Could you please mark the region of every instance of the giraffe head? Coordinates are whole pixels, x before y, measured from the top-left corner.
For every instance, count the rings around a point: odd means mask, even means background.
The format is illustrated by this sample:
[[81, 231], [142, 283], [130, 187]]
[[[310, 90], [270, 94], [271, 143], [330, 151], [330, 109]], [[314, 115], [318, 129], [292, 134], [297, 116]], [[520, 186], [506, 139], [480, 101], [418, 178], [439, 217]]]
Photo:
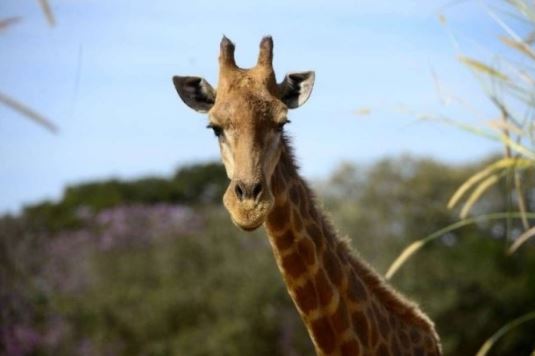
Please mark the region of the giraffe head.
[[271, 178], [279, 160], [284, 145], [283, 128], [288, 122], [287, 111], [303, 104], [309, 98], [314, 82], [314, 72], [288, 73], [281, 83], [277, 83], [272, 65], [273, 51], [273, 42], [271, 37], [264, 37], [260, 43], [260, 52], [256, 66], [249, 69], [243, 69], [236, 66], [234, 55], [234, 44], [223, 36], [220, 47], [219, 63], [220, 67], [218, 84], [215, 90], [204, 78], [187, 76], [174, 76], [173, 81], [180, 98], [190, 107], [199, 112], [208, 114], [209, 122], [208, 127], [212, 129], [219, 143], [221, 155], [230, 183], [223, 197], [223, 202], [235, 224], [245, 230], [253, 230], [260, 226], [274, 205], [274, 198], [271, 189]]

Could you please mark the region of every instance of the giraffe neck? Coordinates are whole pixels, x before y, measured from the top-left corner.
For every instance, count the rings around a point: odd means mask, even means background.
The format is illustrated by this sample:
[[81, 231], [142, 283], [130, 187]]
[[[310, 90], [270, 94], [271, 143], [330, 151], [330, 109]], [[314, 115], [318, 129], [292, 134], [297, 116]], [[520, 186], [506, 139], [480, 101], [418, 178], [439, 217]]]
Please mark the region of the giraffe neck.
[[337, 237], [330, 223], [318, 209], [312, 194], [304, 180], [299, 176], [289, 146], [285, 143], [282, 155], [271, 182], [276, 205], [268, 216], [265, 225], [273, 252], [289, 293], [309, 333], [318, 355], [351, 355], [372, 354], [397, 355], [408, 351], [409, 355], [415, 354], [436, 355], [440, 354], [437, 335], [431, 322], [416, 306], [406, 301], [386, 285], [378, 275], [362, 261], [353, 256], [346, 241]]

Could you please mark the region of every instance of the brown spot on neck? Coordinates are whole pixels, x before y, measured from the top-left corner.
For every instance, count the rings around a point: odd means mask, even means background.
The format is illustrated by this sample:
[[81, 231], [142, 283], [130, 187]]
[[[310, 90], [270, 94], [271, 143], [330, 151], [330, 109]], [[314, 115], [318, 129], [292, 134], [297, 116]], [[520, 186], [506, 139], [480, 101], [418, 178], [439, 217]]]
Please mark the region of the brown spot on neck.
[[325, 318], [320, 319], [316, 320], [311, 323], [311, 329], [315, 340], [319, 347], [324, 353], [328, 354], [333, 352], [335, 348], [336, 344], [336, 336], [331, 328], [329, 324], [329, 320]]
[[277, 205], [277, 201], [274, 207], [267, 217], [266, 224], [267, 228], [274, 233], [278, 233], [283, 231], [290, 223], [290, 208], [288, 204]]
[[307, 271], [305, 264], [300, 256], [296, 253], [292, 253], [282, 258], [282, 265], [285, 275], [289, 276], [293, 280], [297, 279]]
[[[365, 263], [353, 255], [347, 242], [339, 238], [330, 223], [316, 206], [314, 198], [306, 184], [299, 176], [286, 147], [275, 170], [271, 184], [275, 200], [273, 210], [269, 213], [265, 224], [277, 262], [291, 296], [299, 311], [319, 354], [359, 355], [365, 353], [389, 355], [401, 345], [424, 344], [424, 335], [430, 335], [436, 346], [437, 338], [432, 325], [415, 306], [406, 301], [385, 284], [380, 276]], [[414, 330], [409, 335], [401, 330]]]

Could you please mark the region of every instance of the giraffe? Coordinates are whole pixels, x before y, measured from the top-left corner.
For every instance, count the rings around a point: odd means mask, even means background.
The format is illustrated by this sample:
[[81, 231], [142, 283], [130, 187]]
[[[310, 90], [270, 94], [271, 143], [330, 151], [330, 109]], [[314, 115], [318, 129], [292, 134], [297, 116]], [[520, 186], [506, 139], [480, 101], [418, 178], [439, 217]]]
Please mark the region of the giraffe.
[[277, 84], [272, 64], [273, 56], [273, 42], [271, 36], [261, 39], [259, 57], [255, 67], [248, 69], [238, 68], [234, 58], [235, 45], [225, 37], [221, 40], [219, 62], [220, 67], [217, 91], [204, 78], [174, 76], [173, 81], [180, 98], [190, 107], [201, 113], [208, 113], [209, 125], [218, 139], [221, 155], [230, 183], [223, 197], [223, 202], [234, 224], [243, 230], [250, 231], [264, 225], [275, 259], [288, 291], [307, 330], [318, 355], [442, 355], [441, 346], [433, 323], [417, 306], [403, 297], [386, 284], [379, 275], [352, 251], [347, 240], [339, 236], [320, 208], [307, 184], [300, 176], [284, 126], [289, 123], [287, 110], [301, 106], [310, 97], [315, 77], [313, 71], [289, 73], [281, 83]]

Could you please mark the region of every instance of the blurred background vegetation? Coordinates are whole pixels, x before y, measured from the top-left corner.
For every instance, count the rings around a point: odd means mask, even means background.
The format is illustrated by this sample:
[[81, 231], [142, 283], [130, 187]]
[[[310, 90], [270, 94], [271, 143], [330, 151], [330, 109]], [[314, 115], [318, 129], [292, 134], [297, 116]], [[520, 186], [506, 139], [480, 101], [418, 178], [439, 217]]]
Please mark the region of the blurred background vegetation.
[[[267, 241], [262, 230], [251, 234], [238, 231], [231, 223], [219, 200], [227, 179], [220, 164], [207, 163], [181, 168], [174, 176], [125, 181], [94, 182], [67, 188], [61, 201], [28, 206], [20, 216], [5, 216], [0, 221], [0, 260], [2, 343], [6, 354], [94, 355], [98, 354], [199, 355], [304, 355], [312, 353], [310, 343], [278, 273]], [[530, 244], [511, 257], [504, 254], [509, 245], [504, 220], [482, 222], [446, 234], [405, 265], [392, 281], [395, 286], [420, 303], [436, 322], [448, 355], [471, 355], [478, 350], [482, 342], [506, 322], [535, 308], [535, 249]], [[483, 163], [454, 167], [430, 160], [401, 156], [364, 167], [348, 163], [341, 165], [328, 180], [315, 186], [341, 233], [351, 236], [355, 249], [383, 273], [402, 248], [415, 239], [450, 224], [458, 219], [445, 205], [451, 193], [470, 174], [482, 168]], [[526, 324], [507, 333], [491, 351], [496, 355], [526, 355], [534, 349], [533, 325]], [[506, 184], [501, 184], [489, 193], [479, 208], [481, 213], [503, 210], [507, 203]], [[535, 179], [528, 179], [525, 188], [529, 194], [528, 209], [535, 210]]]
[[[220, 163], [208, 162], [179, 167], [173, 176], [154, 176], [137, 179], [92, 181], [67, 187], [61, 199], [26, 206], [20, 214], [0, 217], [0, 353], [10, 355], [310, 355], [314, 351], [282, 282], [263, 232], [245, 233], [235, 229], [220, 202], [228, 181]], [[351, 237], [354, 248], [382, 274], [388, 272], [394, 286], [420, 304], [436, 323], [446, 355], [474, 355], [487, 339], [487, 353], [493, 355], [530, 355], [535, 351], [535, 323], [530, 315], [535, 309], [535, 246], [530, 239], [535, 233], [535, 167], [533, 110], [535, 106], [533, 32], [526, 39], [505, 28], [510, 36], [501, 40], [519, 55], [511, 61], [501, 57], [491, 64], [460, 54], [459, 60], [473, 70], [499, 117], [477, 128], [432, 113], [425, 116], [494, 140], [504, 147], [504, 152], [470, 164], [452, 165], [429, 159], [407, 156], [389, 157], [371, 164], [342, 163], [326, 180], [313, 182], [319, 197], [340, 232]], [[516, 15], [532, 25], [535, 21], [534, 4], [522, 1], [509, 1]], [[47, 120], [10, 98], [1, 102], [41, 123]], [[53, 13], [45, 0], [40, 2], [49, 24], [55, 24]], [[393, 272], [392, 263], [403, 251], [408, 252]], [[504, 215], [497, 219], [484, 218], [496, 213]], [[511, 323], [524, 315], [523, 324]]]

